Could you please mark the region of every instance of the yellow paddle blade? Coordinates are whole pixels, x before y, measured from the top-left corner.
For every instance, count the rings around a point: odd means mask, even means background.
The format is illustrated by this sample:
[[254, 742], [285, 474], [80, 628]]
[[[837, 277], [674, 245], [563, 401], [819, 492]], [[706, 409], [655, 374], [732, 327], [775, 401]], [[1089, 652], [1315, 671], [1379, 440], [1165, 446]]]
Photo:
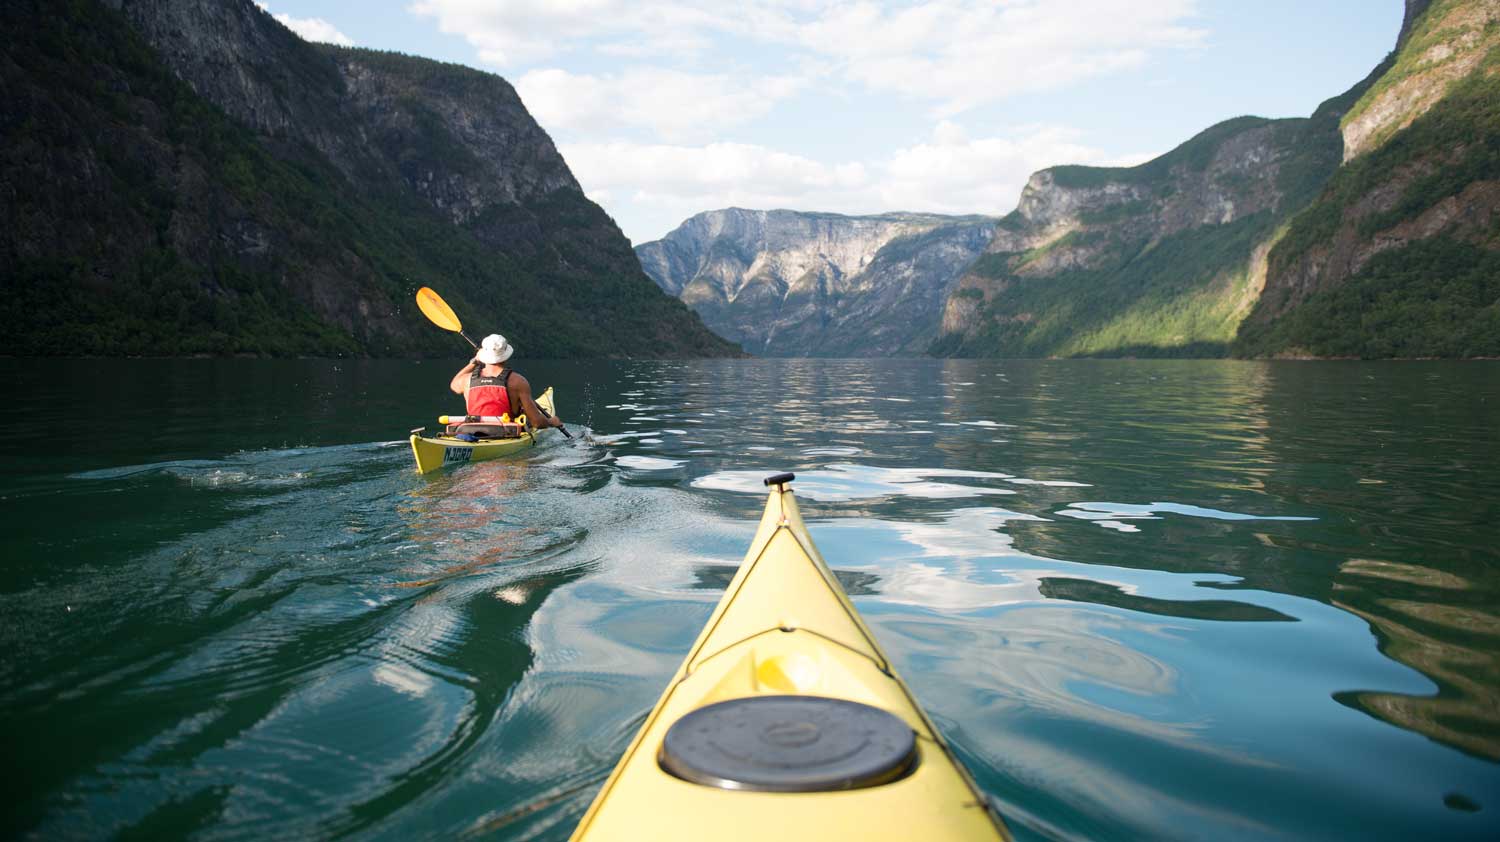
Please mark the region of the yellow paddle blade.
[[425, 316], [437, 326], [450, 331], [461, 332], [462, 326], [460, 321], [453, 311], [437, 293], [428, 287], [423, 287], [416, 293], [416, 300], [419, 307]]

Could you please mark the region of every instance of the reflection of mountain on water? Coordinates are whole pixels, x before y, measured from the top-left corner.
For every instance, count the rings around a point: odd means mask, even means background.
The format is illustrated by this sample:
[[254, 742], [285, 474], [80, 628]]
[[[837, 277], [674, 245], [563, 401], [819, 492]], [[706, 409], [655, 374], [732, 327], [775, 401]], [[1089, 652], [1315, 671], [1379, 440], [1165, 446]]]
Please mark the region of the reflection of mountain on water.
[[[722, 591], [728, 587], [738, 569], [738, 565], [698, 565], [693, 568], [694, 581], [691, 586], [694, 589]], [[834, 570], [835, 577], [849, 596], [874, 595], [880, 593], [877, 587], [881, 577], [867, 572], [842, 570]]]
[[[1500, 677], [1500, 654], [1495, 650], [1500, 638], [1500, 617], [1481, 609], [1451, 605], [1455, 595], [1472, 590], [1468, 581], [1452, 574], [1394, 562], [1352, 559], [1342, 567], [1343, 576], [1334, 584], [1340, 596], [1333, 604], [1365, 619], [1374, 627], [1383, 654], [1419, 669], [1440, 685], [1438, 695], [1425, 697], [1376, 692], [1349, 692], [1336, 694], [1339, 701], [1375, 717], [1493, 761], [1500, 760], [1500, 709], [1495, 704]], [[1381, 596], [1381, 590], [1368, 587], [1371, 580], [1411, 595], [1403, 600]], [[1423, 589], [1430, 593], [1426, 600], [1414, 598]]]
[[[1260, 516], [1308, 515], [1267, 494], [1266, 481], [1275, 465], [1269, 445], [1266, 399], [1273, 379], [1266, 363], [1138, 362], [1127, 367], [1100, 361], [1049, 361], [1006, 365], [1002, 377], [983, 381], [984, 371], [945, 360], [945, 376], [961, 383], [975, 379], [985, 385], [955, 390], [945, 406], [951, 420], [991, 419], [1013, 425], [999, 431], [1009, 447], [984, 447], [964, 437], [938, 444], [965, 466], [1035, 479], [1072, 481], [1090, 486], [1084, 497], [1077, 487], [1028, 485], [1012, 507], [1049, 518], [1083, 500], [1143, 504], [1159, 501]], [[1119, 535], [1096, 529], [1093, 534], [1065, 525], [1028, 525], [1013, 531], [1017, 549], [1037, 556], [1094, 564], [1185, 573], [1215, 572], [1242, 578], [1247, 587], [1307, 595], [1303, 584], [1284, 581], [1286, 576], [1303, 576], [1297, 564], [1266, 563], [1264, 547], [1245, 541], [1246, 527], [1231, 521], [1171, 514], [1121, 531], [1154, 534], [1148, 553], [1141, 553], [1141, 539], [1122, 544]]]
[[1495, 525], [1493, 502], [1500, 493], [1500, 450], [1495, 449], [1494, 406], [1496, 387], [1493, 368], [1414, 365], [1371, 367], [1359, 383], [1348, 383], [1337, 369], [1278, 367], [1266, 397], [1270, 447], [1278, 468], [1267, 480], [1268, 488], [1305, 506], [1337, 513], [1307, 535], [1282, 536], [1280, 549], [1328, 584], [1323, 600], [1368, 622], [1382, 655], [1418, 670], [1439, 686], [1433, 696], [1405, 695], [1357, 685], [1335, 695], [1336, 700], [1384, 721], [1484, 759], [1500, 761], [1500, 617], [1491, 612], [1497, 601], [1495, 567], [1500, 537]]
[[1144, 613], [1191, 619], [1246, 622], [1265, 621], [1295, 622], [1296, 618], [1267, 607], [1226, 600], [1172, 600], [1141, 596], [1124, 592], [1119, 586], [1090, 580], [1054, 577], [1046, 577], [1040, 580], [1040, 594], [1049, 598], [1092, 603], [1123, 608]]
[[[989, 381], [983, 388], [950, 388], [943, 411], [954, 421], [983, 418], [1016, 425], [997, 434], [1009, 444], [955, 435], [935, 444], [965, 468], [1086, 482], [1090, 489], [1031, 487], [1006, 505], [1046, 519], [1009, 526], [1016, 551], [1100, 567], [1235, 576], [1233, 585], [1202, 580], [1198, 586], [1293, 595], [1338, 608], [1368, 623], [1383, 657], [1418, 670], [1440, 687], [1434, 696], [1404, 695], [1388, 685], [1351, 683], [1331, 690], [1338, 700], [1377, 719], [1485, 759], [1500, 760], [1500, 706], [1500, 582], [1494, 575], [1500, 538], [1492, 502], [1500, 496], [1500, 448], [1496, 447], [1494, 407], [1500, 395], [1494, 367], [1416, 363], [1360, 366], [1254, 362], [1207, 365], [1190, 361], [1122, 365], [1067, 361], [998, 364], [988, 370], [963, 361], [945, 361], [947, 381]], [[1084, 575], [1043, 579], [1043, 595], [1162, 615], [1213, 618], [1232, 604], [1146, 599]], [[1074, 524], [1056, 516], [1087, 500], [1142, 504], [1158, 501], [1271, 517], [1310, 516], [1318, 520], [1243, 522], [1159, 512], [1110, 527], [1097, 519]]]

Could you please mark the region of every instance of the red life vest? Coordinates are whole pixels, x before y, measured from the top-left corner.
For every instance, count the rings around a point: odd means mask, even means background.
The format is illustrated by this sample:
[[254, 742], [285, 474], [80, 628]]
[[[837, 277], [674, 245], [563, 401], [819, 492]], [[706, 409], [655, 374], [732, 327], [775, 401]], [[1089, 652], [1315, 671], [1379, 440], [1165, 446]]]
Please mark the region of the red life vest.
[[499, 416], [503, 414], [513, 414], [507, 384], [512, 372], [509, 368], [503, 369], [499, 375], [491, 377], [482, 376], [483, 368], [477, 368], [471, 375], [465, 395], [467, 414], [481, 416]]

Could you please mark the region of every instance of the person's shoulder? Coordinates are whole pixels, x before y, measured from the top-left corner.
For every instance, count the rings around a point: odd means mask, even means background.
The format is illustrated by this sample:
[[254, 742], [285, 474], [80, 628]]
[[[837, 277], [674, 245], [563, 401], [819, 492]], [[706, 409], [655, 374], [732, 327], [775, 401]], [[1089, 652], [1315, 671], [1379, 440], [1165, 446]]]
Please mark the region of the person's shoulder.
[[529, 386], [529, 382], [525, 376], [518, 371], [511, 369], [511, 375], [510, 379], [513, 384], [520, 385]]

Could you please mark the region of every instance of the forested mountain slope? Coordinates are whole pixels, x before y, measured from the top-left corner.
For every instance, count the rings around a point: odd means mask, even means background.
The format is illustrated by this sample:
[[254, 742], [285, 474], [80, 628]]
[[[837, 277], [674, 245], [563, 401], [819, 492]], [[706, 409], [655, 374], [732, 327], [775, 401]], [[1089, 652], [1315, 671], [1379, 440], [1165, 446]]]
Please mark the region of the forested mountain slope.
[[1222, 356], [1256, 298], [1263, 276], [1266, 250], [1277, 229], [1312, 199], [1338, 166], [1341, 156], [1339, 120], [1352, 95], [1326, 102], [1311, 118], [1274, 120], [1244, 116], [1214, 126], [1161, 157], [1133, 168], [1058, 167], [1036, 173], [1025, 187], [1018, 209], [1001, 221], [985, 255], [970, 268], [945, 306], [941, 339], [932, 347], [935, 354], [965, 356]]
[[968, 271], [945, 306], [942, 337], [931, 348], [935, 354], [970, 356], [1414, 356], [1500, 356], [1500, 20], [1500, 0], [1409, 0], [1397, 48], [1369, 77], [1304, 120], [1235, 119], [1215, 126], [1158, 159], [1130, 169], [1058, 167], [1033, 175], [1016, 212], [1002, 219], [986, 254]]
[[1347, 160], [1315, 202], [1296, 218], [1271, 253], [1264, 292], [1240, 332], [1234, 351], [1251, 356], [1471, 357], [1500, 355], [1500, 0], [1410, 0], [1404, 37], [1390, 70], [1362, 97], [1343, 122]]
[[454, 338], [426, 324], [410, 300], [424, 283], [442, 290], [474, 332], [503, 331], [526, 356], [715, 355], [737, 352], [643, 275], [626, 239], [603, 211], [585, 198], [556, 149], [503, 78], [425, 59], [305, 43], [248, 0], [3, 0], [0, 4], [0, 192], [1, 352], [16, 354], [121, 354], [396, 355], [456, 353]]

